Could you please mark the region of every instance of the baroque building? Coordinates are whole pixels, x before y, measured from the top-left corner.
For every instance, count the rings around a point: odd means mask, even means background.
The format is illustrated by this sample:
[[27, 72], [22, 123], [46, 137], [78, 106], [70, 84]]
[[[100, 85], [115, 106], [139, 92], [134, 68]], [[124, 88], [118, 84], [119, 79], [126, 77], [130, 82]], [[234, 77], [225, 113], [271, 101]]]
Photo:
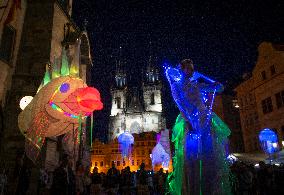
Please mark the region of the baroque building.
[[112, 103], [110, 120], [109, 131], [109, 140], [112, 140], [125, 131], [128, 131], [132, 134], [136, 133], [137, 134], [145, 132], [158, 132], [166, 127], [165, 120], [162, 110], [162, 85], [160, 81], [159, 74], [158, 70], [153, 67], [151, 56], [147, 67], [145, 76], [145, 80], [142, 84], [142, 89], [139, 90], [137, 87], [130, 89], [127, 84], [127, 75], [125, 71], [121, 67], [119, 62], [116, 69], [115, 78], [115, 86], [111, 88]]
[[[139, 170], [141, 163], [145, 163], [145, 169], [148, 170], [158, 171], [161, 168], [170, 172], [172, 171], [172, 161], [170, 160], [168, 167], [164, 167], [160, 164], [152, 165], [152, 152], [157, 143], [157, 132], [144, 132], [139, 134], [133, 134], [134, 140], [134, 144], [131, 146], [132, 148], [130, 156], [126, 158], [122, 158], [122, 152], [118, 142], [117, 138], [107, 143], [104, 143], [98, 140], [99, 139], [94, 140], [91, 155], [92, 166], [91, 171], [95, 167], [97, 167], [99, 172], [107, 173], [108, 169], [112, 167], [112, 163], [114, 163], [116, 167], [120, 171], [129, 165], [131, 171], [135, 171]], [[166, 135], [164, 138], [165, 145], [169, 145], [169, 132], [170, 131], [166, 130], [162, 132]], [[166, 152], [170, 155], [170, 150]], [[170, 148], [165, 149], [169, 150]]]
[[251, 76], [247, 76], [245, 81], [238, 86], [235, 90], [237, 92], [237, 96], [240, 108], [240, 114], [244, 143], [246, 152], [252, 152], [260, 149], [258, 141], [258, 136], [260, 131], [265, 128], [273, 129], [278, 136], [280, 148], [284, 139], [284, 45], [267, 42], [262, 42], [258, 48], [258, 56], [256, 64], [252, 72]]

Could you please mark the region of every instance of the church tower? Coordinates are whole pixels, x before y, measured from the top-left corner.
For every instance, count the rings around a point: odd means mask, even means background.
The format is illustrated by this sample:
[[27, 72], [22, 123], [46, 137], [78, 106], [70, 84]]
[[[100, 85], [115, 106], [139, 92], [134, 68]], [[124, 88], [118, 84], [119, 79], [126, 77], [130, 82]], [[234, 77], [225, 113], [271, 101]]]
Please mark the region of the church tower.
[[117, 136], [125, 131], [128, 131], [133, 134], [139, 134], [145, 132], [159, 132], [166, 127], [165, 123], [165, 119], [163, 115], [162, 110], [161, 93], [162, 85], [159, 79], [159, 73], [158, 69], [154, 67], [153, 62], [152, 56], [150, 56], [146, 71], [146, 75], [142, 76], [146, 78], [142, 85], [142, 90], [140, 86], [133, 87], [129, 90], [126, 84], [126, 73], [122, 70], [120, 61], [118, 62], [116, 70], [115, 79], [115, 87], [113, 87], [111, 91], [112, 99], [112, 104], [110, 120], [109, 131], [109, 140], [114, 140]]
[[126, 83], [126, 74], [124, 68], [123, 70], [121, 59], [120, 59], [116, 61], [115, 81], [115, 85], [111, 90], [112, 101], [111, 116], [115, 116], [124, 112], [126, 108], [126, 95], [127, 90]]
[[146, 71], [146, 80], [143, 84], [143, 95], [144, 101], [145, 111], [150, 112], [162, 112], [161, 92], [162, 85], [159, 79], [159, 73], [158, 69], [154, 67], [153, 59], [150, 55]]

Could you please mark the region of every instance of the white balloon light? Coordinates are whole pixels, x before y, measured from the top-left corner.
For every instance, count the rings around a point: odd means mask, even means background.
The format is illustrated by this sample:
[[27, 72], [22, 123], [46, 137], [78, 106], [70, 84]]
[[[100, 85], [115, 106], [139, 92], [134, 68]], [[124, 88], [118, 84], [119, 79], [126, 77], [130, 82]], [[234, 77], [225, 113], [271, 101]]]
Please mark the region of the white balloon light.
[[31, 96], [25, 96], [20, 100], [20, 104], [19, 104], [21, 109], [24, 110], [27, 105], [32, 101], [33, 97]]

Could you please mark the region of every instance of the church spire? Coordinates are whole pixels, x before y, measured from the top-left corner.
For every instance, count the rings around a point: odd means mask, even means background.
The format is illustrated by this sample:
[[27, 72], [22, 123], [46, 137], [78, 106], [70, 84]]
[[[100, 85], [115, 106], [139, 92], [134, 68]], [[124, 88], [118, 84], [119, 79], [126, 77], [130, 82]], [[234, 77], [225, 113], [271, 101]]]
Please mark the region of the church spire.
[[156, 63], [156, 57], [154, 60], [152, 48], [152, 43], [150, 40], [149, 45], [149, 59], [147, 64], [146, 73], [146, 82], [149, 84], [153, 84], [159, 81], [159, 72], [157, 68], [156, 68], [154, 64]]
[[116, 87], [120, 88], [124, 88], [126, 85], [126, 75], [125, 71], [123, 67], [122, 56], [122, 48], [120, 45], [119, 50], [119, 56], [116, 60], [116, 70], [115, 75]]

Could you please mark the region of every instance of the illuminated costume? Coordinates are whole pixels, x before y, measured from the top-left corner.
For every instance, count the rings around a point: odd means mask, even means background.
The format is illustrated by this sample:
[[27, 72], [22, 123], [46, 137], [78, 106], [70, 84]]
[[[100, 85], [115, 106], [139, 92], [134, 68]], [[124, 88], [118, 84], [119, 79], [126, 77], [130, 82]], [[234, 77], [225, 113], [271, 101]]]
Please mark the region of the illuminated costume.
[[[20, 130], [26, 138], [25, 147], [25, 152], [28, 158], [29, 158], [35, 162], [37, 159], [41, 149], [47, 137], [56, 137], [64, 134], [63, 142], [64, 140], [63, 148], [64, 146], [67, 153], [71, 153], [74, 151], [72, 147], [75, 139], [79, 144], [83, 134], [82, 129], [82, 125], [86, 118], [92, 114], [96, 110], [100, 110], [104, 107], [101, 101], [100, 94], [98, 90], [92, 87], [88, 87], [86, 83], [80, 78], [78, 76], [78, 71], [76, 74], [69, 71], [68, 63], [65, 63], [66, 53], [63, 53], [61, 69], [61, 73], [57, 72], [56, 64], [55, 63], [52, 69], [52, 80], [50, 77], [49, 68], [47, 67], [43, 81], [37, 93], [29, 103], [18, 116], [18, 125]], [[91, 129], [91, 138], [92, 136], [92, 127]], [[93, 117], [91, 116], [91, 122]]]
[[[224, 87], [220, 84], [216, 84], [210, 79], [196, 72], [193, 73], [192, 77], [187, 78], [181, 69], [166, 66], [166, 75], [171, 87], [172, 95], [181, 113], [177, 119], [173, 131], [172, 140], [175, 144], [175, 152], [173, 160], [174, 171], [169, 177], [169, 185], [171, 194], [226, 194], [230, 193], [228, 181], [228, 172], [225, 160], [224, 144], [226, 144], [226, 138], [230, 132], [228, 128], [216, 114], [212, 113], [212, 108], [215, 92], [221, 92]], [[210, 85], [200, 81], [200, 78], [210, 82]]]

